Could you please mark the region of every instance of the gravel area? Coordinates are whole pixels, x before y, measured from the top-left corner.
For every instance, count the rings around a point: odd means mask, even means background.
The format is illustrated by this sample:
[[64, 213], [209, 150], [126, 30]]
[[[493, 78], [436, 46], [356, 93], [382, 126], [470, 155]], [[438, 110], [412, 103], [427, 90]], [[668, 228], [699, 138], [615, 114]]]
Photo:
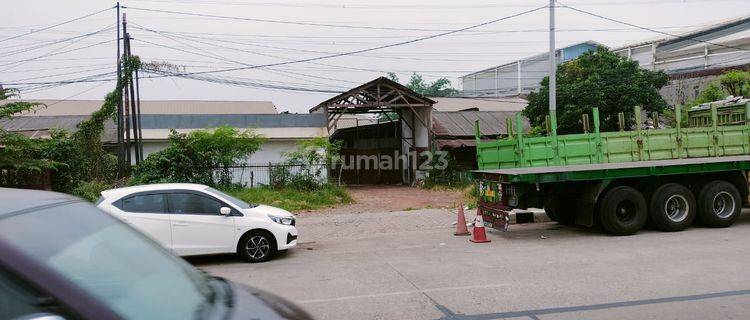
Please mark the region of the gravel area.
[[457, 190], [427, 190], [419, 188], [404, 186], [395, 186], [369, 185], [367, 186], [352, 186], [348, 187], [349, 192], [353, 200], [353, 203], [326, 209], [314, 211], [297, 212], [304, 215], [315, 214], [348, 213], [381, 212], [404, 211], [426, 208], [455, 208], [462, 198], [462, 193]]

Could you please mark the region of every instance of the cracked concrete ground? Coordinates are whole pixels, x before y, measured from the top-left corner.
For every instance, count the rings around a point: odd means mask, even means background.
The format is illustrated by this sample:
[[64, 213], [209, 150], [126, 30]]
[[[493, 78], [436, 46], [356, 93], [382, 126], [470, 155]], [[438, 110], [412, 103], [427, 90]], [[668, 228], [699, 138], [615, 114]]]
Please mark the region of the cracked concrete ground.
[[733, 227], [724, 229], [692, 228], [682, 232], [670, 233], [646, 230], [629, 237], [612, 237], [593, 230], [542, 223], [512, 226], [510, 232], [489, 231], [491, 243], [475, 244], [462, 237], [452, 236], [455, 214], [442, 208], [410, 211], [312, 215], [299, 217], [300, 245], [274, 260], [260, 264], [247, 264], [231, 256], [190, 257], [189, 261], [212, 274], [271, 291], [296, 302], [318, 319], [687, 319], [745, 319], [750, 312], [750, 248], [750, 216], [746, 212]]

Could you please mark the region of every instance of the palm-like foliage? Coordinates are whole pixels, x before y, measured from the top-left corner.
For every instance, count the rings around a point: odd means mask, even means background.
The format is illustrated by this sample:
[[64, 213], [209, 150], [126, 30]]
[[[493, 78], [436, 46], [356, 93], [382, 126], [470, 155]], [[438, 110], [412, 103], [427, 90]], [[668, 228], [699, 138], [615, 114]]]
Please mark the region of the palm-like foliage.
[[2, 102], [8, 99], [18, 97], [19, 93], [17, 89], [10, 88], [8, 89], [4, 89], [0, 86], [0, 119], [6, 118], [10, 118], [14, 114], [29, 110], [35, 107], [43, 105], [44, 104], [32, 102], [16, 101], [11, 102], [2, 104]]
[[[0, 168], [11, 168], [24, 171], [39, 171], [51, 167], [52, 163], [49, 161], [41, 159], [42, 147], [40, 143], [23, 135], [15, 133], [9, 133], [0, 126]], [[3, 103], [3, 101], [20, 96], [18, 90], [14, 89], [4, 89], [0, 86], [0, 120], [9, 118], [14, 114], [29, 110], [43, 104], [31, 102], [15, 101], [7, 103]]]

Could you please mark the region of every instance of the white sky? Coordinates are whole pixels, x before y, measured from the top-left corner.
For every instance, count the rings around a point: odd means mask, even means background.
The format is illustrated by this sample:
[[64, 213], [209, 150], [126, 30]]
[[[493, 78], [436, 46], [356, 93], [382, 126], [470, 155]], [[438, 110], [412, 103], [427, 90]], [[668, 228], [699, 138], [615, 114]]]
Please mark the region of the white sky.
[[[312, 23], [428, 30], [381, 30], [342, 28], [209, 18], [126, 9], [134, 54], [146, 61], [160, 60], [186, 66], [188, 72], [266, 64], [363, 49], [439, 33], [431, 30], [452, 30], [514, 14], [548, 4], [546, 0], [509, 1], [487, 0], [450, 1], [442, 0], [428, 1], [223, 0], [124, 0], [122, 6], [228, 16]], [[427, 79], [446, 76], [459, 88], [458, 76], [547, 51], [548, 9], [465, 32], [393, 48], [344, 57], [267, 68], [220, 73], [211, 76], [222, 77], [240, 77], [257, 83], [342, 91], [391, 71], [397, 72], [403, 82], [414, 72], [425, 75]], [[115, 30], [109, 31], [28, 51], [10, 54], [52, 41], [64, 39], [114, 26], [116, 12], [112, 10], [49, 30], [5, 41], [10, 37], [91, 13], [114, 5], [115, 1], [67, 0], [27, 0], [21, 1], [1, 0], [0, 41], [0, 83], [21, 83], [68, 80], [115, 70]], [[672, 33], [678, 33], [724, 20], [747, 16], [750, 9], [743, 0], [564, 0], [565, 4], [619, 20]], [[303, 112], [334, 94], [232, 86], [178, 78], [161, 78], [141, 80], [141, 99], [270, 100], [282, 110]], [[557, 47], [593, 39], [610, 47], [662, 36], [574, 12], [557, 8]], [[113, 82], [101, 83], [81, 83], [22, 92], [22, 97], [29, 99], [100, 99], [114, 86]], [[143, 29], [190, 33], [160, 35]], [[73, 51], [37, 59], [32, 58], [69, 50]], [[182, 51], [165, 48], [158, 45], [173, 47]], [[354, 70], [346, 68], [368, 69], [373, 71]]]

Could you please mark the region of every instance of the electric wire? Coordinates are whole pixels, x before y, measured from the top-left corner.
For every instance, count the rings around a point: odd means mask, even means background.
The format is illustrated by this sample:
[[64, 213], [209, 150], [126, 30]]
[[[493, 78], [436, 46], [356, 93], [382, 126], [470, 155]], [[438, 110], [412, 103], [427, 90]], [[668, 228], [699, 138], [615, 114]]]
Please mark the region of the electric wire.
[[112, 6], [89, 14], [59, 23], [46, 27], [21, 34], [4, 39], [0, 39], [0, 43], [33, 34], [43, 31], [47, 30], [63, 25], [84, 19], [101, 13], [115, 8], [116, 7]]

